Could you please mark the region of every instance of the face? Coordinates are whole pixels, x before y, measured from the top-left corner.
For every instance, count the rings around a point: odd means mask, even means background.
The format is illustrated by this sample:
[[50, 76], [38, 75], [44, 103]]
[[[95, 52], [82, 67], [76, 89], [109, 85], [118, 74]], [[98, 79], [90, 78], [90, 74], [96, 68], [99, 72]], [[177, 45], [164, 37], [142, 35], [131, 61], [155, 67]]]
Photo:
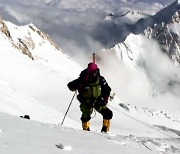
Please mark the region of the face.
[[97, 69], [96, 71], [90, 72], [88, 72], [88, 73], [90, 77], [94, 77], [98, 76], [99, 72]]
[[97, 69], [97, 70], [92, 72], [88, 72], [89, 77], [91, 81], [96, 81], [99, 76], [99, 69]]

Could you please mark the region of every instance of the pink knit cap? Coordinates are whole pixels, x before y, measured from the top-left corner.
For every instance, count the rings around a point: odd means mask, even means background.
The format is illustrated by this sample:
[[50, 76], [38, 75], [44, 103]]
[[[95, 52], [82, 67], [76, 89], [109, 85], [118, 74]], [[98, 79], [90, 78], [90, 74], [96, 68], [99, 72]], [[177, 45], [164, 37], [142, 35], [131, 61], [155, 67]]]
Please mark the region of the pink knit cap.
[[92, 63], [89, 63], [87, 68], [88, 72], [90, 72], [91, 73], [96, 71], [97, 69], [98, 71], [98, 67], [95, 63], [91, 62]]

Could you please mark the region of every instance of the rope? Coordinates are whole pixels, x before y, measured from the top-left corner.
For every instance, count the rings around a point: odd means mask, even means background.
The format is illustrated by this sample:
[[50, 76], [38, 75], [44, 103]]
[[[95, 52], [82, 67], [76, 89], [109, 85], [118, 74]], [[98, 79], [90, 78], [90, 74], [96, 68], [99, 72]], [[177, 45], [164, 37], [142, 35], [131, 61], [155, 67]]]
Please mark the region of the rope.
[[118, 110], [114, 107], [110, 105], [109, 106], [122, 114], [123, 114], [136, 121], [154, 130], [168, 137], [173, 138], [175, 138], [165, 133], [160, 131], [149, 125], [131, 116], [125, 113], [120, 111], [121, 110]]
[[91, 118], [95, 118], [96, 116], [96, 111], [93, 107], [94, 116], [91, 116]]

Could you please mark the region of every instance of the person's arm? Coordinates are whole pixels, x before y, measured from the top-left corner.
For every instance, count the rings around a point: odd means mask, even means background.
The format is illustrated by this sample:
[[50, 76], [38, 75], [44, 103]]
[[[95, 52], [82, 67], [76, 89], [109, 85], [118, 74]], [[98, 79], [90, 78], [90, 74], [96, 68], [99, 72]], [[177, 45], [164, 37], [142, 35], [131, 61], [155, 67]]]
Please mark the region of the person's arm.
[[102, 96], [105, 97], [109, 97], [111, 90], [111, 89], [107, 82], [103, 76], [100, 76], [100, 82], [102, 90]]
[[87, 69], [86, 69], [84, 70], [80, 73], [80, 74], [78, 78], [72, 81], [67, 84], [68, 88], [72, 91], [74, 91], [78, 90], [79, 92], [82, 91], [82, 86], [84, 79], [84, 78], [87, 73]]
[[101, 91], [102, 101], [105, 106], [108, 102], [108, 98], [110, 95], [111, 89], [107, 82], [103, 76], [100, 76]]
[[77, 79], [76, 79], [68, 83], [67, 85], [69, 89], [69, 90], [74, 91], [78, 90], [79, 84], [80, 86], [80, 82], [79, 78]]

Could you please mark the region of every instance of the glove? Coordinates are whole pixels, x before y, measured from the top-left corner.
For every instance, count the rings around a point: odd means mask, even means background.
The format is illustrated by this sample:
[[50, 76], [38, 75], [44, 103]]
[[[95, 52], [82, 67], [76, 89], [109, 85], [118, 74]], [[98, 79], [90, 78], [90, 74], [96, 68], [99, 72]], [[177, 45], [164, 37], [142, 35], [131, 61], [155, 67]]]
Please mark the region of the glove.
[[76, 91], [78, 89], [79, 91], [78, 87], [79, 85], [79, 81], [80, 80], [76, 79], [72, 81], [67, 84], [67, 85], [69, 89], [69, 90], [74, 91]]
[[76, 89], [72, 83], [73, 82], [68, 83], [67, 85], [69, 89], [69, 90], [74, 91], [76, 91]]

